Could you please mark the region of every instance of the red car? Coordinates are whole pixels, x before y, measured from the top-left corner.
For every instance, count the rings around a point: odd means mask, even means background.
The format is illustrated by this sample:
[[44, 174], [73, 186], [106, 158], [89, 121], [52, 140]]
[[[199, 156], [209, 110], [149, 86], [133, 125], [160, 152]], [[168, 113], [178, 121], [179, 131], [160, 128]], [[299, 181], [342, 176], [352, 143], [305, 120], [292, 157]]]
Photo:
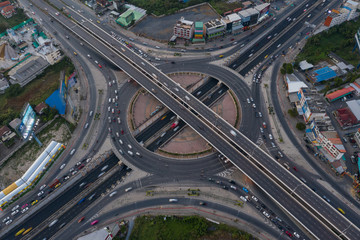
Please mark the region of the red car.
[[289, 231], [285, 231], [286, 234], [290, 237], [292, 237], [292, 235]]
[[99, 68], [102, 68], [102, 65], [98, 64]]
[[120, 114], [120, 110], [118, 110], [118, 114]]
[[78, 220], [78, 224], [79, 223], [83, 221], [85, 217], [84, 216], [82, 217]]
[[84, 164], [81, 164], [78, 168], [78, 170], [81, 170], [84, 166]]
[[294, 165], [293, 169], [296, 171], [298, 171], [296, 167]]
[[92, 222], [91, 221], [91, 225], [95, 225], [96, 224], [100, 221], [96, 220]]
[[122, 136], [124, 133], [124, 131], [122, 129], [121, 132]]

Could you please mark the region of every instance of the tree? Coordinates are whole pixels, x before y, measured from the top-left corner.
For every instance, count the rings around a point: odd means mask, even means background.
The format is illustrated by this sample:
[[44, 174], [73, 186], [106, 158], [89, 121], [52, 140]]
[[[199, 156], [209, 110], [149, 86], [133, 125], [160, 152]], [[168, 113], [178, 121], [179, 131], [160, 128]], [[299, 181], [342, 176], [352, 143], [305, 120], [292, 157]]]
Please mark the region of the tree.
[[288, 63], [286, 67], [286, 73], [288, 74], [292, 74], [293, 72], [293, 68], [291, 63]]
[[299, 121], [296, 125], [296, 128], [301, 131], [305, 130], [306, 129], [306, 125], [304, 123], [300, 122]]
[[10, 98], [11, 97], [15, 97], [19, 95], [23, 90], [20, 85], [21, 84], [14, 84], [12, 85], [8, 88], [7, 88], [5, 92], [6, 96], [6, 97]]
[[289, 108], [288, 113], [291, 117], [297, 117], [298, 116], [298, 112], [296, 108], [292, 108], [294, 109], [290, 109]]

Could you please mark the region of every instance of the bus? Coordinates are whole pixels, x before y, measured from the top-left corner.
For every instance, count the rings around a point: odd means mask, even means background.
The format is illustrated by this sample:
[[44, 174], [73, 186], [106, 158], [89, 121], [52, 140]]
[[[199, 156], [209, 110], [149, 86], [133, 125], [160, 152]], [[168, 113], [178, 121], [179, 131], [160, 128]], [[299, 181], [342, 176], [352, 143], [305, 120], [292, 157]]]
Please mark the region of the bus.
[[22, 229], [18, 231], [15, 235], [15, 236], [19, 236], [21, 234], [25, 231], [25, 228], [22, 228]]
[[29, 228], [25, 231], [24, 231], [22, 235], [24, 236], [25, 235], [32, 230], [32, 227]]
[[49, 185], [49, 188], [53, 188], [59, 183], [59, 179], [55, 179], [51, 185]]

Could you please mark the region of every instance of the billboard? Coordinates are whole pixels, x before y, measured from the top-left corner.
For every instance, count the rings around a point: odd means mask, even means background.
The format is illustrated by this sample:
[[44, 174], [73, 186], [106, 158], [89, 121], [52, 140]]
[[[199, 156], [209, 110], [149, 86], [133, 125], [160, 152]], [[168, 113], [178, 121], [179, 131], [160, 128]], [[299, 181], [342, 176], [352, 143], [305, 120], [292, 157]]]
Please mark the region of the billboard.
[[35, 123], [36, 117], [36, 115], [29, 103], [27, 103], [21, 117], [22, 117], [22, 119], [18, 129], [18, 131], [21, 136], [24, 140], [27, 140], [30, 135], [31, 135], [33, 127]]

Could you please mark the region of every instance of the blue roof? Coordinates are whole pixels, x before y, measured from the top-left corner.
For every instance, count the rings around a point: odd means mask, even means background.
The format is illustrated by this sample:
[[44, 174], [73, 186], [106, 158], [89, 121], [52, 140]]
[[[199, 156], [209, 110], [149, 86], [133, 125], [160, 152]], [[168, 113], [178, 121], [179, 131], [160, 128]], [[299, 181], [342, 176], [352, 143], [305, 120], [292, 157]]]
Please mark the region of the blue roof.
[[315, 76], [316, 78], [316, 82], [319, 82], [331, 79], [332, 78], [336, 77], [336, 72], [330, 68], [329, 67], [325, 67], [314, 71], [317, 75]]
[[59, 90], [55, 90], [52, 95], [48, 97], [45, 101], [45, 103], [49, 105], [50, 107], [55, 108], [58, 110], [59, 114], [64, 115], [65, 113], [66, 108], [66, 104], [63, 99], [60, 95], [60, 94]]

